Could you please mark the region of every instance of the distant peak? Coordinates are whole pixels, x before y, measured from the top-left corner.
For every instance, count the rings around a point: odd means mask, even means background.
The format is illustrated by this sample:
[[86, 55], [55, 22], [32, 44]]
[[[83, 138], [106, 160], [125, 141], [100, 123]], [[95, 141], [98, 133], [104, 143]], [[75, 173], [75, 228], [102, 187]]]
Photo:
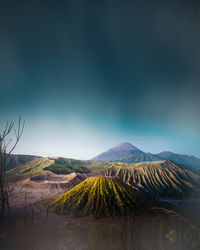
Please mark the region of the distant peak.
[[114, 147], [119, 147], [124, 146], [131, 147], [135, 148], [133, 145], [127, 142], [123, 142], [123, 143], [118, 144]]
[[97, 156], [93, 158], [92, 159], [92, 160], [103, 161], [125, 161], [134, 155], [141, 155], [145, 154], [145, 153], [136, 147], [131, 144], [127, 142], [123, 142], [113, 147]]
[[113, 147], [112, 150], [121, 150], [136, 151], [141, 151], [141, 150], [131, 144], [127, 142], [122, 142], [124, 143], [121, 143]]

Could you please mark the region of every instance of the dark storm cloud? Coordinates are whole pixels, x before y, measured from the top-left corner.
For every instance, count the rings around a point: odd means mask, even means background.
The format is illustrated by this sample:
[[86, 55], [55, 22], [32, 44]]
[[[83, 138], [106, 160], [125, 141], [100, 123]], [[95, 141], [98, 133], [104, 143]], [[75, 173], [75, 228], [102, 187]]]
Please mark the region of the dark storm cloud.
[[50, 110], [55, 113], [60, 114], [67, 112], [116, 115], [120, 118], [143, 118], [163, 123], [186, 124], [192, 129], [198, 127], [199, 121], [199, 93], [197, 77], [197, 60], [198, 52], [197, 43], [198, 1], [182, 1], [178, 0], [170, 1], [136, 1], [0, 1], [0, 21], [1, 25], [0, 48], [0, 79], [1, 83], [0, 92], [0, 104], [6, 107], [0, 113], [36, 112], [46, 112]]

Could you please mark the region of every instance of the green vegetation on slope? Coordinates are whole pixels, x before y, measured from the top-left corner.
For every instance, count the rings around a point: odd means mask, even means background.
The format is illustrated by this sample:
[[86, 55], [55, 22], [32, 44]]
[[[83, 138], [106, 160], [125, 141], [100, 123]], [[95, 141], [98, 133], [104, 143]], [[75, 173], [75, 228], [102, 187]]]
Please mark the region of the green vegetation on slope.
[[54, 160], [54, 163], [51, 165], [44, 168], [44, 170], [48, 170], [56, 174], [68, 174], [76, 172], [81, 173], [87, 173], [90, 171], [82, 164], [87, 164], [87, 162], [80, 161], [78, 160], [63, 158], [48, 158]]
[[7, 170], [9, 170], [15, 168], [15, 167], [26, 163], [34, 160], [35, 159], [41, 159], [42, 157], [31, 155], [24, 155], [10, 154], [12, 155], [7, 155]]
[[12, 175], [13, 180], [19, 180], [28, 178], [35, 175], [42, 174], [43, 172], [48, 170], [56, 174], [60, 174], [81, 173], [87, 173], [90, 171], [82, 164], [87, 162], [74, 160], [72, 159], [59, 158], [55, 157], [57, 158], [39, 158], [16, 167], [8, 172], [9, 175]]
[[45, 171], [43, 169], [53, 164], [54, 162], [54, 161], [47, 158], [39, 158], [41, 159], [36, 159], [27, 163], [24, 164], [16, 167], [8, 172], [9, 175], [11, 175], [13, 180], [17, 181], [23, 179], [25, 179], [31, 176], [39, 174]]
[[73, 216], [90, 216], [99, 217], [118, 216], [122, 216], [127, 215], [131, 213], [138, 213], [143, 212], [145, 208], [152, 207], [152, 200], [155, 206], [155, 201], [146, 197], [147, 196], [141, 194], [130, 186], [125, 183], [121, 180], [116, 178], [96, 177], [90, 177], [66, 193], [59, 196], [53, 200], [48, 203], [48, 208], [52, 211], [58, 214], [68, 215]]

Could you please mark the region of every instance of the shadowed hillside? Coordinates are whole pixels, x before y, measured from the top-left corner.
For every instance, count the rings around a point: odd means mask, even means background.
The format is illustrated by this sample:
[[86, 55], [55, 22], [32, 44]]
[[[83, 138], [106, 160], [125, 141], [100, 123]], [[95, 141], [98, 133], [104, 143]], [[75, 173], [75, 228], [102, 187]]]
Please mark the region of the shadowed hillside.
[[194, 156], [178, 154], [172, 153], [174, 152], [165, 151], [158, 154], [156, 155], [159, 157], [164, 160], [170, 160], [178, 164], [183, 164], [181, 165], [189, 166], [200, 171], [200, 159]]
[[138, 188], [139, 190], [147, 192], [157, 197], [183, 198], [184, 197], [196, 195], [200, 195], [200, 176], [189, 170], [181, 167], [174, 163], [170, 161], [163, 161], [159, 162], [145, 162], [129, 164], [124, 163], [113, 164], [112, 166], [108, 167], [101, 171], [102, 176], [103, 175], [121, 178], [125, 182], [129, 184]]

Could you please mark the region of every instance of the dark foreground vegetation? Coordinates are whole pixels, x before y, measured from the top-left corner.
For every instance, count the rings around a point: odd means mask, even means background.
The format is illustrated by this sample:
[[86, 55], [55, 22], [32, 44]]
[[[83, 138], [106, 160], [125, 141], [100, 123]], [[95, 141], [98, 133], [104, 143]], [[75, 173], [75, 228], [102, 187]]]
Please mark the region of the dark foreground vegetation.
[[88, 220], [80, 219], [76, 219], [50, 218], [46, 221], [41, 219], [33, 221], [29, 219], [12, 222], [0, 226], [0, 249], [4, 250], [24, 250], [28, 249], [33, 250], [45, 250], [43, 249], [54, 250], [56, 249], [61, 250], [95, 249], [100, 250], [108, 249], [113, 250], [119, 250], [124, 249], [129, 250], [142, 250], [146, 249], [157, 250], [185, 250], [192, 249], [196, 250], [200, 248], [199, 239], [200, 235], [198, 229], [186, 221], [176, 217], [169, 220], [169, 217], [158, 216], [143, 217], [141, 216], [136, 218], [130, 217], [124, 217], [120, 219]]

